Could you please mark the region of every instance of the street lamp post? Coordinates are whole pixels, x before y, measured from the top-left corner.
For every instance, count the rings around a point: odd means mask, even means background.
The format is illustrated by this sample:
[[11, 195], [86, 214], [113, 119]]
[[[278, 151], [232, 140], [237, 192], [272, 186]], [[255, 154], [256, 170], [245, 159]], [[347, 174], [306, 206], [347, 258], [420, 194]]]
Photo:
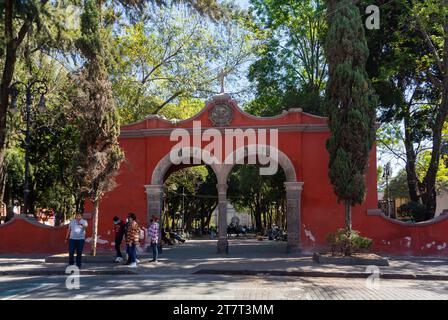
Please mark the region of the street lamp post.
[[33, 80], [33, 81], [26, 83], [18, 81], [10, 85], [11, 105], [12, 110], [17, 110], [17, 98], [20, 92], [19, 87], [22, 87], [25, 93], [25, 107], [23, 111], [26, 124], [25, 137], [25, 164], [24, 197], [24, 213], [25, 215], [29, 214], [30, 206], [29, 204], [30, 184], [29, 149], [30, 145], [30, 134], [31, 116], [32, 110], [31, 106], [33, 101], [33, 95], [40, 95], [38, 106], [39, 109], [45, 109], [45, 94], [49, 91], [44, 81], [40, 80]]
[[184, 232], [185, 226], [185, 194], [184, 185], [182, 188], [182, 232]]

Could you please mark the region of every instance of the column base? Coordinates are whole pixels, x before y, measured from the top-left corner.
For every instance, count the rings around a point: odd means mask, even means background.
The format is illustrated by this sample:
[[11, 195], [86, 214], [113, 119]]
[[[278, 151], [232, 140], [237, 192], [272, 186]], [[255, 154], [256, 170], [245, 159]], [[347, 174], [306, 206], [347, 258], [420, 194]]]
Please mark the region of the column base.
[[229, 252], [228, 240], [226, 239], [219, 239], [217, 243], [217, 253], [220, 254], [228, 254]]

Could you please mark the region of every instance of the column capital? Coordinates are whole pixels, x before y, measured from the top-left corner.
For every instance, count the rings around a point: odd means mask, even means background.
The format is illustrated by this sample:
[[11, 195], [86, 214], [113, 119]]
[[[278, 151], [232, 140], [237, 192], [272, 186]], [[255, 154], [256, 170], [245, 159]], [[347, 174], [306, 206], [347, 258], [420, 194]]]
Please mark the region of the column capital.
[[287, 192], [290, 191], [302, 191], [303, 189], [304, 182], [284, 182], [285, 188]]
[[162, 193], [163, 191], [163, 185], [144, 185], [146, 194], [153, 194]]

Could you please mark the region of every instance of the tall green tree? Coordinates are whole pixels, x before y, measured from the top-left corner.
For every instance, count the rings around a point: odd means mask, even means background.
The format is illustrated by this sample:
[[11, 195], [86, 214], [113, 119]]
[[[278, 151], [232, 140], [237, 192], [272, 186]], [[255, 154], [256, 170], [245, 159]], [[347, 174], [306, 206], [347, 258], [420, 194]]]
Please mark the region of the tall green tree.
[[228, 84], [233, 77], [238, 79], [242, 76], [240, 69], [247, 61], [253, 52], [254, 35], [240, 22], [237, 12], [234, 19], [225, 23], [216, 23], [187, 8], [183, 5], [178, 4], [167, 8], [163, 6], [154, 10], [155, 12], [141, 19], [136, 23], [125, 25], [120, 33], [112, 38], [116, 52], [116, 61], [111, 67], [111, 78], [114, 95], [119, 112], [125, 123], [141, 120], [148, 114], [163, 114], [163, 109], [170, 104], [178, 104], [182, 101], [208, 98], [218, 91], [216, 87], [218, 74], [221, 69], [225, 70]]
[[106, 70], [102, 52], [102, 35], [100, 15], [101, 7], [93, 0], [84, 0], [84, 11], [81, 17], [81, 36], [77, 42], [78, 47], [86, 61], [85, 67], [78, 76], [74, 77], [74, 85], [76, 89], [73, 95], [73, 106], [79, 115], [78, 122], [81, 134], [79, 147], [78, 162], [76, 173], [83, 194], [92, 201], [94, 208], [93, 219], [92, 254], [96, 255], [98, 221], [99, 215], [99, 202], [104, 193], [111, 190], [114, 186], [114, 178], [124, 157], [118, 143], [119, 129], [118, 115], [114, 103], [111, 87]]
[[365, 175], [368, 164], [369, 154], [375, 138], [375, 109], [377, 101], [365, 69], [368, 55], [368, 49], [359, 10], [353, 0], [327, 0], [327, 10], [328, 32], [326, 40], [326, 51], [329, 68], [329, 77], [326, 90], [326, 107], [328, 111], [331, 134], [327, 142], [327, 149], [330, 155], [329, 166], [329, 177], [338, 200], [345, 205], [345, 228], [350, 233], [352, 229], [352, 222], [351, 215], [352, 207], [363, 202], [366, 192]]
[[[385, 123], [379, 137], [382, 149], [404, 162], [410, 199], [424, 205], [427, 210], [426, 219], [431, 219], [435, 215], [438, 179], [441, 169], [444, 141], [443, 129], [448, 113], [448, 67], [447, 63], [448, 49], [448, 6], [446, 1], [440, 0], [412, 1], [399, 0], [388, 4], [385, 0], [382, 7], [381, 32], [368, 32], [368, 41], [370, 52], [368, 63], [368, 71], [380, 99], [380, 120]], [[419, 163], [422, 157], [427, 159], [423, 174]], [[367, 4], [373, 1], [362, 1]]]
[[248, 111], [256, 114], [267, 115], [280, 114], [284, 109], [293, 108], [302, 108], [306, 111], [316, 114], [322, 114], [322, 100], [327, 74], [327, 67], [323, 48], [324, 44], [326, 25], [324, 17], [325, 8], [321, 0], [279, 0], [273, 1], [251, 0], [252, 27], [262, 40], [262, 45], [259, 46], [257, 60], [250, 66], [249, 80], [255, 85], [256, 97], [247, 107]]
[[[17, 63], [22, 59], [26, 59], [32, 51], [29, 44], [31, 42], [39, 44], [34, 49], [47, 52], [52, 48], [63, 49], [70, 45], [70, 36], [67, 31], [65, 10], [72, 1], [60, 1], [54, 2], [46, 0], [33, 0], [27, 1], [9, 0], [0, 1], [0, 19], [1, 23], [0, 28], [1, 37], [0, 48], [0, 66], [1, 70], [0, 89], [0, 199], [3, 200], [5, 181], [5, 166], [4, 162], [6, 150], [7, 130], [7, 114], [9, 106], [10, 87], [15, 77], [17, 80], [16, 71]], [[25, 81], [30, 79], [20, 79]]]

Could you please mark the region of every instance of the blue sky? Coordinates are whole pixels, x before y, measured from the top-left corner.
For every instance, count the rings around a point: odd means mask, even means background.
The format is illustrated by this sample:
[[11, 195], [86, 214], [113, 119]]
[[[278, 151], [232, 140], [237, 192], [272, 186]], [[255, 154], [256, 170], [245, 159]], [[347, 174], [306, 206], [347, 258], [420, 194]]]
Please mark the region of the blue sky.
[[249, 0], [235, 0], [235, 4], [236, 2], [241, 8], [246, 9], [248, 8], [249, 4]]

